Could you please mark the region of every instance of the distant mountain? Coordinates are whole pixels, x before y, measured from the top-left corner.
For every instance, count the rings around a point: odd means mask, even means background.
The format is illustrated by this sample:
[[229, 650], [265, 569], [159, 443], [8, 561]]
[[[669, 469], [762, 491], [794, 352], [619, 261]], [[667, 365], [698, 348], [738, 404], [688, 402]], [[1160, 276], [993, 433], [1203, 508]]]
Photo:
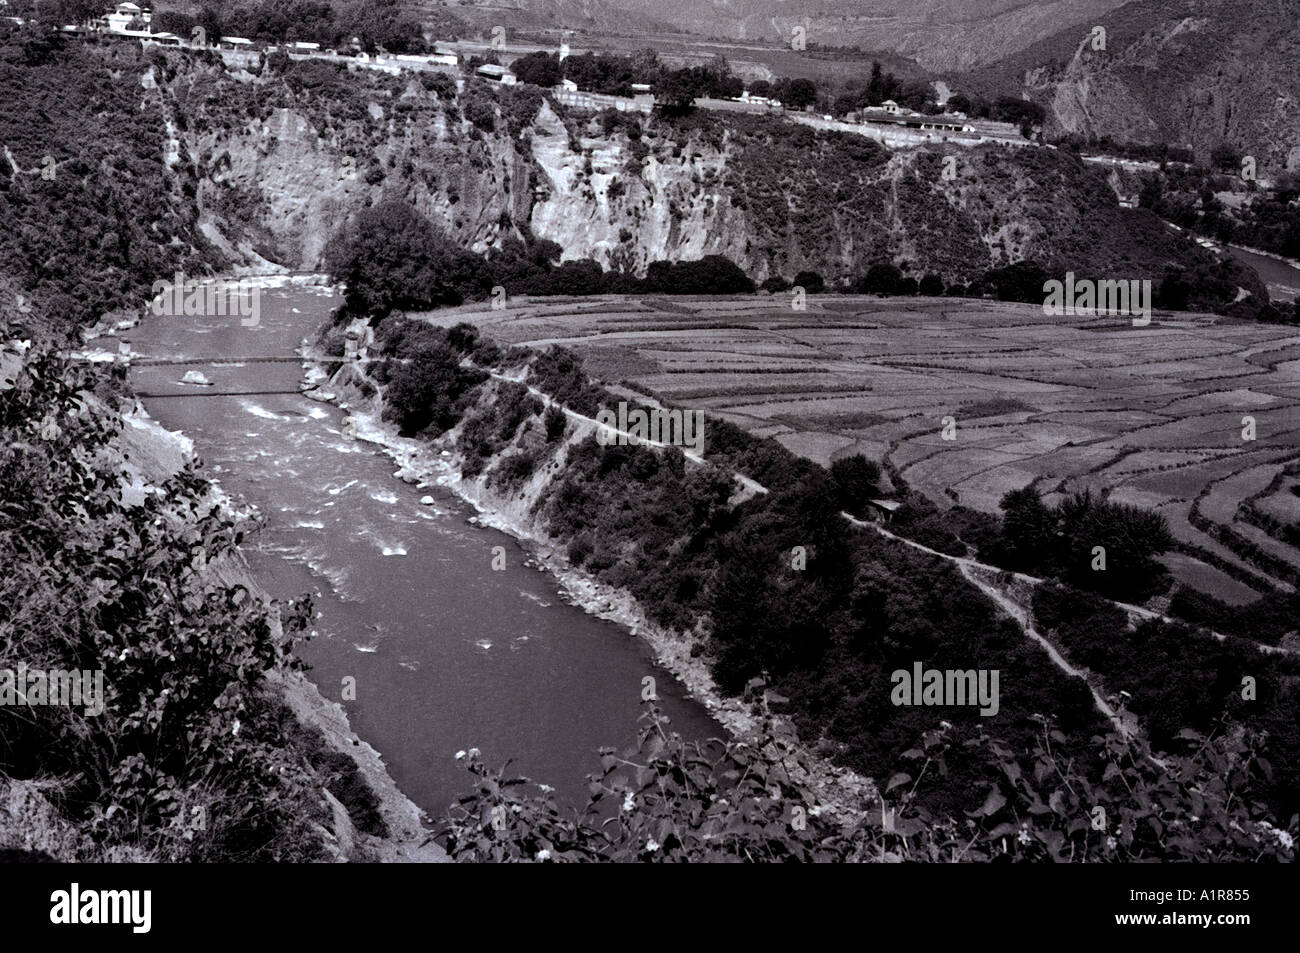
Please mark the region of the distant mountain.
[[788, 43], [796, 26], [806, 26], [808, 42], [831, 46], [893, 51], [916, 59], [925, 67], [938, 70], [969, 69], [991, 63], [1058, 32], [1064, 25], [1087, 21], [1124, 4], [1122, 0], [890, 0], [490, 0], [459, 6], [456, 11], [494, 9], [545, 13], [565, 22], [551, 25], [576, 26], [575, 18], [582, 17], [599, 26], [624, 31], [637, 28], [637, 20], [668, 24], [675, 29], [708, 36]]
[[1048, 108], [1048, 134], [1074, 133], [1131, 142], [1191, 145], [1202, 158], [1222, 142], [1255, 156], [1262, 169], [1300, 168], [1300, 0], [1150, 0], [1125, 6], [1100, 21], [1108, 28], [1105, 52], [1091, 50], [1086, 29], [1067, 29], [967, 78], [976, 91], [1026, 94]]

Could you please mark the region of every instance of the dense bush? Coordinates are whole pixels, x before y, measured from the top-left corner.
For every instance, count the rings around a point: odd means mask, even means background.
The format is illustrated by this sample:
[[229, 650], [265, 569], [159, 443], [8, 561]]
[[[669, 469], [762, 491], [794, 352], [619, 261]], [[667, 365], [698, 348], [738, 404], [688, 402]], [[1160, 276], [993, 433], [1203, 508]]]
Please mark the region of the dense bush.
[[[1270, 767], [1257, 753], [1253, 735], [1237, 732], [1207, 736], [1188, 730], [1179, 740], [1179, 750], [1158, 767], [1148, 746], [1113, 734], [1093, 739], [1091, 755], [1104, 766], [1100, 781], [1086, 775], [1060, 750], [1065, 737], [1046, 724], [1023, 755], [981, 733], [964, 739], [945, 729], [927, 731], [902, 755], [881, 799], [850, 817], [836, 817], [805, 784], [793, 779], [808, 767], [790, 738], [766, 716], [754, 743], [684, 742], [656, 709], [649, 709], [635, 750], [601, 749], [599, 772], [589, 776], [590, 801], [581, 809], [562, 808], [549, 787], [484, 766], [477, 748], [463, 753], [474, 787], [451, 808], [435, 835], [457, 862], [586, 862], [1084, 862], [1189, 861], [1292, 862], [1296, 822], [1281, 830], [1268, 823], [1250, 788]], [[934, 812], [921, 804], [950, 761], [978, 760], [993, 768], [989, 780], [963, 793], [965, 811]]]
[[407, 435], [423, 432], [437, 434], [454, 426], [460, 419], [478, 384], [486, 379], [486, 374], [478, 369], [461, 367], [461, 352], [449, 339], [453, 336], [462, 347], [475, 345], [458, 326], [449, 332], [420, 322], [390, 317], [379, 324], [376, 334], [376, 342], [384, 359], [375, 377], [385, 385], [383, 418], [397, 423], [402, 432]]
[[866, 512], [868, 499], [878, 493], [881, 470], [877, 463], [867, 460], [861, 453], [835, 460], [830, 467], [830, 475], [836, 491], [838, 503], [845, 511], [861, 517]]
[[186, 152], [174, 169], [167, 168], [166, 122], [161, 105], [153, 98], [140, 99], [138, 76], [149, 65], [138, 50], [101, 53], [80, 43], [69, 44], [55, 56], [34, 63], [17, 30], [0, 38], [0, 141], [20, 170], [16, 174], [8, 157], [0, 162], [0, 272], [23, 295], [26, 325], [45, 324], [63, 333], [94, 322], [110, 310], [146, 300], [152, 284], [179, 271], [201, 276], [224, 264], [224, 257], [206, 241], [198, 230], [194, 166]]
[[[241, 585], [222, 584], [209, 568], [232, 559], [243, 534], [215, 502], [209, 484], [188, 465], [135, 504], [124, 498], [120, 422], [91, 395], [106, 384], [84, 365], [43, 354], [28, 357], [11, 386], [0, 386], [0, 626], [0, 667], [102, 672], [105, 709], [97, 715], [71, 705], [0, 706], [0, 771], [12, 777], [49, 782], [58, 806], [105, 848], [128, 845], [162, 860], [314, 860], [323, 847], [312, 825], [326, 821], [314, 773], [290, 745], [276, 693], [268, 687], [267, 676], [297, 668], [291, 649], [311, 622], [310, 600], [268, 606]], [[11, 329], [0, 325], [0, 341], [9, 339]]]
[[493, 283], [481, 258], [458, 247], [412, 207], [400, 201], [387, 201], [358, 213], [353, 223], [333, 238], [325, 251], [327, 267], [334, 279], [346, 283], [347, 308], [358, 315], [385, 315], [394, 309], [416, 309], [458, 304], [465, 300], [486, 298]]
[[1067, 497], [1054, 507], [1047, 506], [1033, 485], [1006, 493], [1001, 502], [1003, 519], [1000, 537], [980, 552], [981, 557], [1000, 566], [1035, 575], [1061, 578], [1076, 586], [1122, 600], [1140, 602], [1168, 588], [1170, 581], [1167, 571], [1153, 558], [1171, 548], [1174, 541], [1163, 516], [1139, 507], [1109, 502], [1086, 490]]
[[[1276, 816], [1289, 817], [1300, 809], [1300, 729], [1294, 716], [1300, 699], [1300, 662], [1289, 656], [1264, 655], [1253, 642], [1233, 637], [1224, 640], [1177, 625], [1151, 620], [1132, 627], [1125, 612], [1111, 603], [1068, 587], [1045, 583], [1034, 592], [1033, 609], [1037, 624], [1050, 634], [1073, 663], [1090, 669], [1109, 693], [1128, 692], [1127, 707], [1139, 716], [1154, 748], [1173, 751], [1184, 728], [1210, 734], [1224, 718], [1257, 734], [1256, 748], [1270, 768], [1254, 787]], [[1247, 699], [1243, 678], [1251, 677], [1254, 688]]]

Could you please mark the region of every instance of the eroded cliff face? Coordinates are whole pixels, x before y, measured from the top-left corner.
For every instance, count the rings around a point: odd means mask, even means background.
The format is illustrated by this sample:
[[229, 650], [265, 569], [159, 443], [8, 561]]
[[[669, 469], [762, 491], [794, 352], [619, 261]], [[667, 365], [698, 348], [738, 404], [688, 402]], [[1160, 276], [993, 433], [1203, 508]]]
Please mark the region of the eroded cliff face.
[[[609, 114], [570, 111], [531, 86], [495, 89], [451, 75], [394, 77], [332, 71], [259, 77], [177, 59], [148, 95], [163, 97], [180, 162], [192, 164], [203, 233], [233, 259], [257, 269], [272, 261], [292, 270], [322, 270], [328, 241], [355, 213], [388, 195], [409, 202], [463, 246], [482, 253], [513, 238], [547, 239], [560, 245], [564, 260], [592, 259], [604, 268], [643, 274], [650, 262], [726, 255], [757, 281], [810, 269], [832, 279], [861, 275], [872, 262], [887, 259], [958, 281], [1025, 256], [1082, 269], [1103, 269], [1116, 244], [1159, 248], [1148, 263], [1155, 269], [1180, 259], [1147, 219], [1118, 222], [1113, 195], [1101, 174], [1053, 150], [944, 147], [892, 153], [868, 138], [763, 118], [701, 112], [677, 124], [635, 113]], [[943, 166], [945, 149], [957, 159], [951, 170]]]
[[744, 216], [703, 185], [701, 175], [717, 177], [727, 161], [719, 151], [637, 156], [625, 132], [602, 133], [598, 125], [565, 121], [544, 101], [518, 137], [503, 129], [486, 132], [456, 113], [456, 103], [440, 100], [413, 83], [395, 97], [371, 88], [363, 118], [341, 127], [321, 122], [301, 106], [285, 105], [229, 128], [191, 120], [187, 148], [203, 167], [198, 194], [207, 237], [228, 252], [247, 261], [254, 254], [302, 271], [320, 269], [327, 240], [358, 210], [395, 191], [464, 246], [481, 253], [511, 235], [549, 239], [564, 248], [564, 260], [593, 258], [605, 267], [643, 272], [650, 261], [691, 259], [718, 252], [746, 264]]

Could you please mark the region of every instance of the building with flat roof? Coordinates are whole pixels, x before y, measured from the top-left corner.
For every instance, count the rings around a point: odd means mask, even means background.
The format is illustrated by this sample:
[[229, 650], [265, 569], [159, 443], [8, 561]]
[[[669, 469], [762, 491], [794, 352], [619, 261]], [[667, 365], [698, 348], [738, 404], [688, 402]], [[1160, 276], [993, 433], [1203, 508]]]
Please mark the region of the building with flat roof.
[[505, 85], [515, 85], [517, 81], [517, 76], [504, 67], [496, 64], [483, 64], [477, 68], [476, 74], [485, 79]]

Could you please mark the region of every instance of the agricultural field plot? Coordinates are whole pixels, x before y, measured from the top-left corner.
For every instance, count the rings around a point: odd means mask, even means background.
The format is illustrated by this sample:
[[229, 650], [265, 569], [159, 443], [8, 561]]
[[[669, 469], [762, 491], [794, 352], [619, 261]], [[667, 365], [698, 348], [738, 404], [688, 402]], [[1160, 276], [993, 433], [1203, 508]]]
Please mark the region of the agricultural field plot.
[[[959, 504], [995, 513], [1003, 493], [1035, 481], [1050, 498], [1087, 487], [1165, 513], [1184, 548], [1166, 561], [1179, 580], [1237, 603], [1272, 584], [1289, 589], [1300, 554], [1281, 537], [1300, 518], [1300, 503], [1283, 468], [1300, 462], [1300, 337], [1293, 328], [1198, 315], [1157, 313], [1145, 328], [1116, 317], [1050, 317], [1034, 306], [974, 300], [811, 296], [806, 311], [795, 312], [784, 294], [719, 298], [519, 299], [503, 310], [464, 307], [429, 315], [438, 324], [469, 320], [503, 343], [562, 345], [581, 355], [595, 376], [681, 405], [707, 410], [823, 464], [856, 452], [880, 459], [942, 507]], [[1253, 526], [1242, 520], [1252, 506]]]
[[1292, 480], [1284, 484], [1278, 491], [1265, 495], [1254, 501], [1255, 507], [1262, 513], [1286, 523], [1300, 523], [1300, 493], [1294, 492], [1300, 485], [1300, 480]]

